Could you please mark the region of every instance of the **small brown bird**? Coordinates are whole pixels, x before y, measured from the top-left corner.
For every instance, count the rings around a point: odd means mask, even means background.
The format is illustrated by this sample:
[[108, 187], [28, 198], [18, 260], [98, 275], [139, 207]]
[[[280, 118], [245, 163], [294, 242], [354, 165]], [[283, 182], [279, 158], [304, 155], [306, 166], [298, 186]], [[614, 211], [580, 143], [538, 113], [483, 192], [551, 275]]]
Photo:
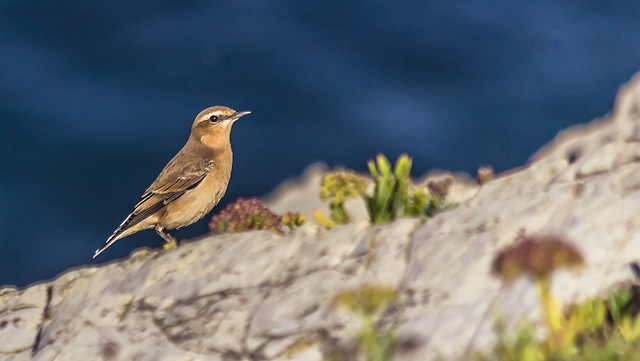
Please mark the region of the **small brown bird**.
[[232, 151], [230, 143], [230, 134], [233, 123], [250, 111], [237, 112], [224, 106], [214, 106], [206, 109], [199, 113], [191, 128], [191, 133], [187, 142], [184, 146], [165, 167], [157, 178], [145, 192], [131, 214], [125, 220], [107, 240], [104, 245], [95, 252], [93, 259], [119, 239], [145, 229], [155, 228], [156, 232], [169, 244], [175, 244], [176, 239], [166, 231], [190, 225], [204, 217], [220, 200], [225, 194], [230, 178], [232, 166]]

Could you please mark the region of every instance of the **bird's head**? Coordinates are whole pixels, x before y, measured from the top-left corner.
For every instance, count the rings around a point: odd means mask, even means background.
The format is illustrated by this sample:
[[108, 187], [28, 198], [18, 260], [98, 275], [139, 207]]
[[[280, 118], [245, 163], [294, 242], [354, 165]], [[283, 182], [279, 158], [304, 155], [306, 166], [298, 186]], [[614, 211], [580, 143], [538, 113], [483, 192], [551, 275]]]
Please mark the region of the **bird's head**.
[[191, 137], [196, 137], [199, 141], [208, 146], [213, 147], [219, 146], [221, 142], [228, 141], [233, 123], [241, 117], [250, 113], [249, 111], [243, 111], [239, 112], [224, 106], [215, 106], [206, 109], [199, 113], [192, 126], [191, 133]]

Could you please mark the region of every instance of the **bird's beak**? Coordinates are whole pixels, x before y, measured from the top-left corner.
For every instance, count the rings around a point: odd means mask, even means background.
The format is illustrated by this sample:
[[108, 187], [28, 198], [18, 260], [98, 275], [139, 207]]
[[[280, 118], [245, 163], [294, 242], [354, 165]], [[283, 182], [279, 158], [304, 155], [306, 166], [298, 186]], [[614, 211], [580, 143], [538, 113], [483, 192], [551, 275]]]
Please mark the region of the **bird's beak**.
[[243, 116], [252, 113], [249, 111], [243, 111], [239, 112], [235, 112], [229, 119], [229, 120], [235, 121], [239, 119], [239, 118]]

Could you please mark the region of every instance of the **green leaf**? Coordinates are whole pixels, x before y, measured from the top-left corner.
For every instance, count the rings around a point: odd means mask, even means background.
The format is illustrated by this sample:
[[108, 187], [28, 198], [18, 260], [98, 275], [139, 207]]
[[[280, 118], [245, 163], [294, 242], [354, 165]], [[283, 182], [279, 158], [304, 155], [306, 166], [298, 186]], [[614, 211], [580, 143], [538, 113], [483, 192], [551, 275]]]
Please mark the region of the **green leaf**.
[[384, 178], [388, 178], [391, 172], [391, 165], [386, 157], [382, 154], [378, 154], [376, 158], [378, 167], [380, 173]]

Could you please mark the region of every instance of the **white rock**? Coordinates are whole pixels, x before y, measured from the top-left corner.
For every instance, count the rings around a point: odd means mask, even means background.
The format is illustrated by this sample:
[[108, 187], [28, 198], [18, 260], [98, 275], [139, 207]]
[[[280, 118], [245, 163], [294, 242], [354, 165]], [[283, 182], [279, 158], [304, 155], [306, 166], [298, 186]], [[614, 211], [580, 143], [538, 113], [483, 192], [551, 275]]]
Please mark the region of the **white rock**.
[[[632, 279], [628, 266], [640, 253], [640, 80], [636, 77], [620, 91], [613, 114], [588, 126], [570, 128], [535, 155], [527, 166], [497, 176], [480, 188], [466, 179], [453, 176], [452, 196], [462, 204], [427, 221], [406, 218], [381, 227], [368, 224], [366, 211], [354, 211], [354, 222], [328, 230], [311, 224], [283, 237], [265, 231], [206, 237], [168, 251], [144, 251], [120, 262], [70, 271], [54, 280], [15, 292], [0, 292], [0, 360], [174, 360], [321, 360], [333, 351], [355, 352], [352, 340], [362, 326], [362, 317], [338, 308], [334, 299], [340, 292], [368, 285], [398, 287], [398, 300], [379, 315], [380, 330], [394, 330], [400, 342], [396, 360], [460, 359], [473, 351], [490, 348], [495, 339], [491, 327], [496, 309], [512, 322], [524, 318], [540, 322], [537, 294], [530, 281], [522, 279], [506, 286], [490, 273], [493, 259], [500, 248], [513, 243], [520, 234], [551, 234], [565, 238], [583, 252], [587, 265], [578, 272], [557, 272], [552, 278], [552, 291], [564, 304], [602, 295]], [[325, 169], [312, 167], [300, 182], [290, 182], [267, 200], [276, 212], [297, 211], [307, 214], [327, 204], [318, 200], [319, 182]]]

